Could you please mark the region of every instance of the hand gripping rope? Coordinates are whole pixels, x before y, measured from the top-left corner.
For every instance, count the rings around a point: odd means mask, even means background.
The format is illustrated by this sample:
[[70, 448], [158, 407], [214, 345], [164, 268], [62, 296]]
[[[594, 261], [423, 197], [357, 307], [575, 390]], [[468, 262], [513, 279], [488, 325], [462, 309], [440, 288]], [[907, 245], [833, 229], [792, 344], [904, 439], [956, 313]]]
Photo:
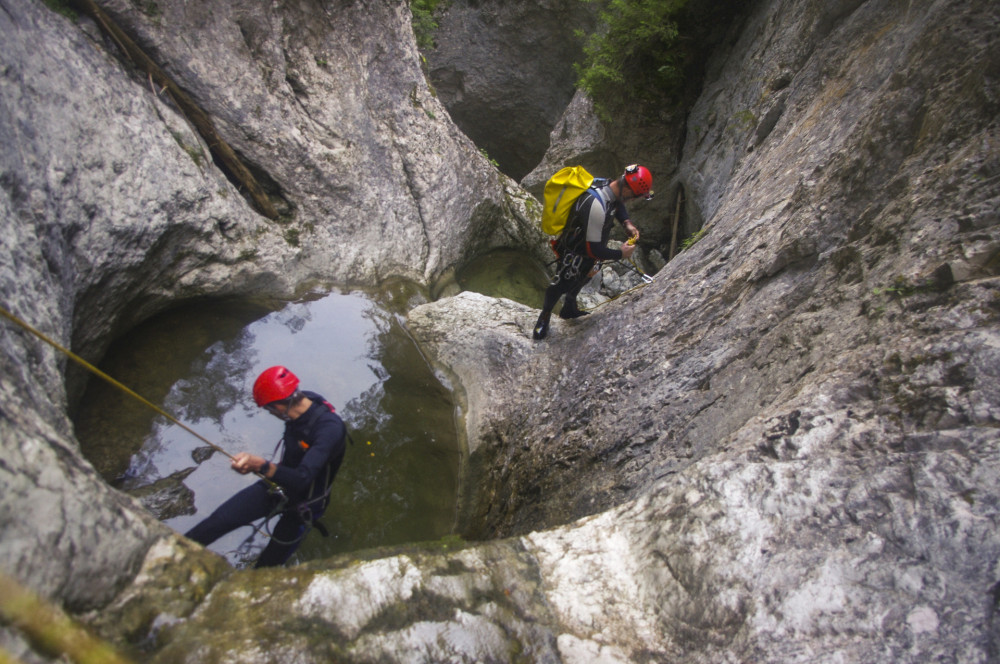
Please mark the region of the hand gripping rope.
[[[629, 258], [629, 261], [634, 269], [640, 276], [643, 282], [643, 285], [647, 285], [653, 282], [653, 277], [645, 273], [637, 264], [634, 258]], [[636, 244], [636, 236], [628, 237], [626, 244], [633, 246]]]
[[[192, 429], [167, 412], [74, 353], [56, 342], [10, 312], [0, 305], [0, 314], [12, 322], [62, 353], [84, 368], [145, 405], [194, 436], [231, 460], [234, 458], [230, 453]], [[283, 503], [287, 503], [287, 498], [280, 486], [256, 470], [254, 474], [261, 478], [268, 486], [270, 491], [278, 495]]]

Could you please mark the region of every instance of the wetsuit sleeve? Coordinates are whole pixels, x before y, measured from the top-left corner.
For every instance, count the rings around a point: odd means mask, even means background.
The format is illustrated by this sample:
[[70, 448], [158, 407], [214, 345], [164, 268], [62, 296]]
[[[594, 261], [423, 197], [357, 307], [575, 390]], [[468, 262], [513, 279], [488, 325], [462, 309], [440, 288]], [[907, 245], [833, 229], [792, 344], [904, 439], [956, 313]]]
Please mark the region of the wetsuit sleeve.
[[630, 220], [630, 217], [626, 207], [621, 200], [616, 201], [615, 213], [615, 217], [622, 226], [624, 227], [626, 221]]
[[587, 242], [587, 247], [588, 255], [598, 260], [620, 260], [623, 256], [621, 250], [610, 248], [600, 242], [596, 243]]
[[292, 498], [304, 498], [317, 477], [321, 476], [328, 463], [344, 455], [345, 449], [345, 426], [338, 416], [320, 418], [313, 426], [306, 441], [309, 447], [300, 463], [294, 468], [279, 464], [272, 479], [280, 486], [288, 491]]

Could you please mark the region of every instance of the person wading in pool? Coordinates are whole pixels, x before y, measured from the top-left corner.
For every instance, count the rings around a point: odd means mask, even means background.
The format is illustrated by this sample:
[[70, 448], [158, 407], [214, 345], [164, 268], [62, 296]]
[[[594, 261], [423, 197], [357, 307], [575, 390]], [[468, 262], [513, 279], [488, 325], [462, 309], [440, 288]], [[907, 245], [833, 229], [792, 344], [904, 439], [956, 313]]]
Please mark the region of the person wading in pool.
[[[631, 221], [624, 202], [639, 197], [649, 200], [652, 196], [652, 175], [645, 166], [629, 165], [620, 177], [612, 180], [598, 180], [576, 200], [564, 229], [554, 246], [559, 258], [556, 274], [545, 293], [542, 310], [533, 331], [533, 339], [538, 340], [547, 337], [552, 311], [560, 297], [565, 294], [566, 298], [559, 315], [563, 319], [576, 318], [587, 314], [578, 308], [577, 295], [592, 275], [597, 261], [629, 259], [633, 252], [640, 234]], [[630, 237], [630, 243], [622, 245], [621, 249], [611, 249], [607, 245], [615, 218], [624, 226]]]
[[[269, 542], [256, 563], [257, 568], [284, 564], [297, 549], [309, 527], [321, 517], [328, 503], [330, 487], [345, 455], [346, 427], [331, 405], [319, 394], [299, 390], [299, 379], [284, 366], [274, 366], [261, 373], [252, 388], [255, 403], [286, 423], [281, 444], [285, 450], [278, 464], [271, 463], [262, 457], [245, 452], [233, 455], [231, 468], [240, 474], [258, 473], [272, 482], [259, 481], [238, 492], [187, 533], [187, 537], [203, 545], [208, 545], [234, 529], [280, 513], [280, 518], [273, 530]], [[272, 489], [274, 484], [281, 488], [284, 496]]]

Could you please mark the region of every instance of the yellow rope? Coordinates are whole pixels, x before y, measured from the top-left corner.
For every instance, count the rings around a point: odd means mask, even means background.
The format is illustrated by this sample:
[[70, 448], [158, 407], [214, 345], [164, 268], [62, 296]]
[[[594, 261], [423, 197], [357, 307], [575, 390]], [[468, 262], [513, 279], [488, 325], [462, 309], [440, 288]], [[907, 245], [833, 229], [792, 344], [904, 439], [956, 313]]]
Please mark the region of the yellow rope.
[[633, 287], [597, 304], [588, 309], [582, 309], [585, 311], [593, 311], [602, 306], [611, 302], [628, 293], [638, 290], [647, 286], [651, 282], [644, 282]]
[[[0, 305], [0, 314], [9, 320], [64, 354], [69, 358], [91, 372], [145, 405], [205, 443], [212, 448], [230, 459], [234, 459], [233, 455], [195, 431], [161, 408], [140, 395], [131, 389], [39, 331], [4, 308]], [[259, 472], [253, 472], [273, 488], [277, 488], [277, 484]]]

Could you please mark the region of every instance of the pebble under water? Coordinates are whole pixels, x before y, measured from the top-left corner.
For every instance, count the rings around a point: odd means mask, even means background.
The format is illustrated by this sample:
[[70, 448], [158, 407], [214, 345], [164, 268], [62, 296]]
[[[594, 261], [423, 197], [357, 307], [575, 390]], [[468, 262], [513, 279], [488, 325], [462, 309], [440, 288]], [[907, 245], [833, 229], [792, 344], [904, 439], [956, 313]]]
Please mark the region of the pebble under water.
[[[452, 391], [427, 363], [398, 318], [370, 296], [359, 292], [336, 292], [269, 310], [247, 303], [214, 303], [175, 309], [143, 324], [111, 348], [101, 368], [231, 454], [245, 450], [276, 460], [283, 423], [253, 404], [250, 390], [257, 375], [267, 367], [282, 363], [299, 376], [302, 388], [322, 394], [344, 419], [353, 439], [332, 489], [330, 506], [322, 520], [330, 536], [311, 531], [291, 563], [370, 547], [437, 539], [454, 532], [461, 459]], [[74, 420], [84, 453], [109, 482], [140, 497], [152, 512], [182, 534], [232, 494], [256, 479], [232, 472], [228, 459], [173, 423], [96, 378], [91, 380]], [[239, 529], [208, 547], [240, 566], [252, 561], [267, 540], [247, 527]]]

